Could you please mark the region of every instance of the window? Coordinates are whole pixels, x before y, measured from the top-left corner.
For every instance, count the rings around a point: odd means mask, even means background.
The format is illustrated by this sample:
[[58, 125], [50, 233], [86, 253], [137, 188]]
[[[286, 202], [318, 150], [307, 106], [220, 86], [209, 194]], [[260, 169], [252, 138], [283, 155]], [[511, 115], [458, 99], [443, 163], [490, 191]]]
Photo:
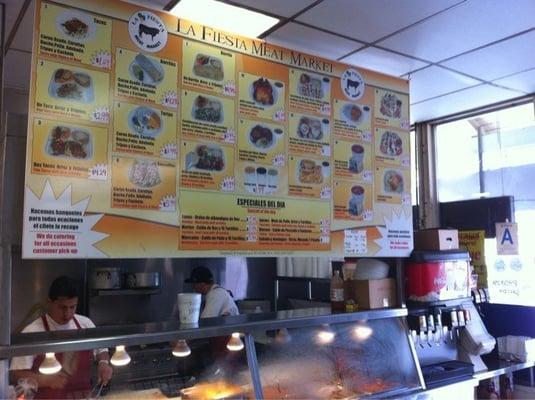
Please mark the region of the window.
[[[520, 257], [524, 265], [531, 271], [535, 263], [535, 247], [532, 242], [535, 235], [535, 156], [535, 124], [533, 102], [516, 106], [436, 126], [436, 153], [438, 197], [441, 202], [507, 195], [514, 195], [515, 207], [515, 219], [518, 225]], [[487, 257], [487, 267], [492, 269], [493, 257]], [[529, 273], [531, 282], [535, 277], [535, 271]], [[530, 299], [529, 304], [535, 303], [535, 299]], [[528, 304], [524, 299], [523, 304]]]

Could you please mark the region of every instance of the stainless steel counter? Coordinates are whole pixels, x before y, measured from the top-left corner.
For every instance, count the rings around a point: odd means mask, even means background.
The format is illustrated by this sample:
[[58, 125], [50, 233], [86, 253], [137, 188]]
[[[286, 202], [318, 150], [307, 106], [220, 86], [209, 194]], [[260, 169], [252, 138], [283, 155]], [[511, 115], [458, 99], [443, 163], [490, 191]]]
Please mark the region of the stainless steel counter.
[[236, 316], [204, 319], [199, 322], [198, 327], [182, 326], [176, 321], [130, 325], [99, 327], [91, 329], [22, 334], [11, 335], [11, 346], [0, 346], [0, 359], [16, 356], [53, 352], [83, 350], [121, 345], [129, 346], [134, 345], [174, 341], [181, 339], [187, 339], [206, 338], [216, 336], [229, 335], [234, 332], [248, 333], [256, 331], [321, 325], [326, 324], [399, 317], [407, 316], [407, 310], [395, 308], [363, 311], [351, 313], [332, 313], [329, 308], [310, 308], [312, 309], [290, 310], [261, 314], [248, 314]]

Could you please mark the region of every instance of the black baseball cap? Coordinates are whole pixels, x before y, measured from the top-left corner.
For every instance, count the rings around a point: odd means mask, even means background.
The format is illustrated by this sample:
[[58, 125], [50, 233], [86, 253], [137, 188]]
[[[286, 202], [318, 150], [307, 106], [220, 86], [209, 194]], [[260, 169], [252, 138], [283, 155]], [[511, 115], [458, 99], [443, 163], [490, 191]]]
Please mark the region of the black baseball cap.
[[191, 274], [189, 278], [185, 280], [185, 283], [213, 283], [214, 281], [213, 275], [212, 273], [208, 268], [204, 267], [195, 267], [191, 272]]

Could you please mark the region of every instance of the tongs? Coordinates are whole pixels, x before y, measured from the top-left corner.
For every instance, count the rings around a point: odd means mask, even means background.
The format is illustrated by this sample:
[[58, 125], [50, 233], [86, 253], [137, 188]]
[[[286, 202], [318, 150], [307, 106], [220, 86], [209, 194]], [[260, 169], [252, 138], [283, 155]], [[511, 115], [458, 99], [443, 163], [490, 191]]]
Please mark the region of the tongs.
[[86, 398], [86, 400], [98, 399], [99, 398], [101, 393], [104, 386], [105, 385], [101, 382], [98, 382], [92, 389], [89, 393]]

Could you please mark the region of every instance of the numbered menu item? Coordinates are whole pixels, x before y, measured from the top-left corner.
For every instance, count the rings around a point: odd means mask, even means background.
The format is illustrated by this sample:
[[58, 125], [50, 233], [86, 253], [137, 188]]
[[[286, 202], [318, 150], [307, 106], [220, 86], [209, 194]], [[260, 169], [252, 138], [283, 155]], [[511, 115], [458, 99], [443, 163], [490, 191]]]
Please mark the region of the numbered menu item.
[[320, 117], [290, 112], [290, 122], [289, 127], [290, 131], [289, 140], [289, 149], [291, 153], [302, 154], [311, 154], [319, 156], [328, 156], [331, 154], [330, 145], [330, 123], [329, 119]]
[[334, 173], [336, 177], [343, 178], [361, 180], [371, 182], [373, 176], [372, 169], [372, 149], [371, 144], [356, 140], [349, 142], [350, 141], [334, 140]]
[[326, 199], [331, 199], [331, 164], [329, 159], [315, 159], [303, 157], [289, 156], [289, 195]]
[[185, 40], [183, 43], [183, 77], [182, 84], [188, 86], [221, 95], [234, 96], [236, 91], [235, 74], [235, 55], [233, 53], [198, 43]]
[[181, 187], [188, 188], [229, 191], [234, 191], [235, 187], [234, 168], [234, 148], [213, 143], [206, 143], [183, 141], [181, 148]]
[[409, 112], [408, 95], [381, 89], [375, 89], [375, 120], [377, 124], [391, 126], [396, 128], [409, 129], [410, 126], [409, 121]]
[[371, 110], [370, 106], [334, 99], [334, 124], [333, 128], [336, 135], [347, 138], [352, 139], [359, 137], [365, 132], [370, 132], [371, 126]]
[[176, 108], [178, 103], [177, 84], [177, 63], [173, 61], [154, 57], [125, 49], [118, 48], [116, 52], [116, 68], [115, 91], [116, 96], [126, 98], [144, 101], [148, 103], [157, 104], [172, 108]]
[[285, 164], [285, 150], [284, 131], [282, 126], [272, 124], [262, 123], [255, 121], [240, 119], [239, 124], [239, 137], [238, 141], [239, 151], [239, 160], [281, 166]]
[[410, 191], [409, 182], [410, 173], [408, 170], [399, 168], [393, 168], [379, 165], [376, 166], [375, 181], [376, 201], [392, 204], [410, 204]]
[[262, 195], [281, 195], [286, 194], [287, 180], [287, 173], [285, 168], [255, 164], [246, 162], [239, 162], [237, 168], [237, 178], [238, 190], [243, 193], [248, 193]]
[[373, 195], [372, 185], [367, 183], [358, 183], [346, 181], [336, 181], [334, 184], [334, 218], [337, 219], [359, 221], [371, 221], [373, 217], [372, 205]]
[[114, 109], [114, 151], [135, 154], [142, 154], [170, 159], [176, 159], [178, 154], [175, 129], [176, 123], [176, 114], [169, 111], [121, 102], [116, 102]]
[[410, 161], [409, 148], [409, 134], [405, 132], [396, 131], [392, 129], [376, 128], [375, 133], [376, 160], [385, 163], [405, 166], [405, 167], [409, 166]]
[[235, 110], [234, 101], [226, 98], [211, 96], [191, 91], [184, 91], [182, 95], [182, 136], [192, 138], [231, 143], [235, 143], [235, 135], [234, 114]]
[[112, 165], [112, 207], [167, 211], [176, 211], [176, 205], [175, 165], [164, 163], [150, 159], [114, 157]]
[[109, 77], [107, 73], [86, 70], [59, 64], [43, 60], [38, 60], [37, 65], [36, 100], [36, 112], [59, 117], [67, 117], [96, 122], [109, 123], [108, 93]]
[[32, 173], [88, 178], [88, 170], [99, 164], [107, 165], [107, 133], [105, 129], [101, 128], [62, 124], [51, 121], [36, 119], [33, 126], [32, 161]]
[[330, 115], [331, 111], [330, 95], [331, 95], [331, 77], [314, 74], [303, 70], [290, 69], [290, 108], [293, 110], [298, 110], [315, 114]]
[[68, 9], [47, 3], [41, 3], [39, 46], [39, 53], [54, 57], [68, 60], [107, 69], [111, 68], [111, 20], [76, 10]]
[[239, 91], [240, 95], [239, 104], [239, 111], [240, 115], [247, 117], [267, 119], [282, 123], [285, 119], [285, 86], [284, 82], [245, 73], [240, 73], [239, 84]]

